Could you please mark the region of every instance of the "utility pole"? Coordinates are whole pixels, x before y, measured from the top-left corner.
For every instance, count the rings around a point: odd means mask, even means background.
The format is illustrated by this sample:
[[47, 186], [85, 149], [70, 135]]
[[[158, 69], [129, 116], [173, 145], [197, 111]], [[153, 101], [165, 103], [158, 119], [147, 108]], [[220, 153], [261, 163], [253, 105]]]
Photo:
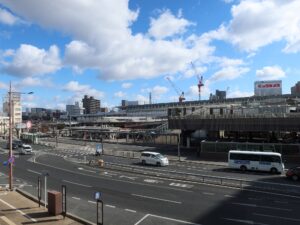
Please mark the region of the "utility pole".
[[9, 190], [12, 190], [13, 188], [13, 171], [12, 165], [13, 167], [13, 163], [10, 159], [12, 159], [12, 126], [13, 122], [12, 107], [12, 96], [11, 83], [10, 81], [9, 95], [9, 160], [7, 160], [12, 162], [9, 162]]

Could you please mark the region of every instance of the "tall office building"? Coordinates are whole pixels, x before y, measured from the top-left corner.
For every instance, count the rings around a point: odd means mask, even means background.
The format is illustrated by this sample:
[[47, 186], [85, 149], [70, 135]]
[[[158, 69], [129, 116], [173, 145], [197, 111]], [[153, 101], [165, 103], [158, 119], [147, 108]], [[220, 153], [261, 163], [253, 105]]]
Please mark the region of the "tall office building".
[[291, 94], [294, 95], [300, 95], [300, 81], [296, 83], [295, 86], [291, 87]]
[[80, 107], [79, 102], [75, 102], [75, 105], [66, 105], [66, 110], [69, 116], [70, 115], [79, 115], [83, 114], [83, 110], [84, 111], [82, 107]]
[[90, 96], [89, 98], [86, 94], [82, 100], [84, 110], [84, 114], [95, 114], [99, 112], [100, 112], [100, 100], [94, 99], [94, 97]]
[[[12, 123], [16, 126], [22, 123], [22, 109], [20, 97], [20, 93], [13, 93], [11, 94], [12, 110]], [[3, 112], [7, 115], [9, 116], [9, 95], [7, 95], [4, 100], [3, 105]]]

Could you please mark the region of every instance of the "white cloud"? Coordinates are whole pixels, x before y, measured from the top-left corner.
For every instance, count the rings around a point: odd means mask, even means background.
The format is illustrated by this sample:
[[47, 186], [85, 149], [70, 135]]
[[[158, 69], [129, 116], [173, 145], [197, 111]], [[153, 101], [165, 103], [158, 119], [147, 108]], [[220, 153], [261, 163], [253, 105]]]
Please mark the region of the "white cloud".
[[[198, 100], [199, 98], [199, 92], [197, 84], [192, 86], [191, 85], [186, 93], [186, 97], [189, 98], [191, 98], [191, 100]], [[208, 97], [211, 91], [210, 90], [210, 80], [206, 80], [205, 82], [204, 80], [204, 86], [201, 87], [201, 99], [204, 99]]]
[[3, 67], [2, 66], [2, 71], [11, 75], [25, 77], [30, 76], [45, 75], [43, 74], [53, 73], [60, 69], [61, 63], [59, 57], [59, 49], [54, 45], [51, 46], [47, 52], [45, 49], [40, 49], [32, 45], [22, 44], [18, 50], [14, 51], [10, 49], [5, 51], [3, 55], [4, 59], [2, 63]]
[[207, 67], [201, 66], [197, 67], [195, 69], [191, 68], [186, 70], [183, 75], [183, 78], [188, 78], [195, 77], [196, 79], [197, 75], [201, 76], [207, 71]]
[[223, 25], [216, 31], [209, 32], [208, 36], [212, 38], [226, 40], [239, 47], [241, 50], [249, 52], [255, 51], [264, 46], [277, 41], [285, 41], [286, 45], [283, 52], [288, 52], [295, 53], [300, 51], [300, 16], [299, 11], [300, 5], [300, 1], [294, 0], [287, 1], [269, 0], [243, 0], [237, 5], [233, 5], [231, 10], [232, 18], [228, 25]]
[[162, 95], [168, 92], [168, 88], [167, 88], [163, 86], [156, 85], [156, 86], [152, 88], [152, 94], [155, 95]]
[[7, 90], [9, 89], [9, 87], [6, 83], [0, 82], [0, 89], [4, 89]]
[[93, 88], [89, 85], [82, 85], [77, 81], [71, 81], [67, 83], [63, 88], [64, 91], [67, 91], [75, 93], [75, 95], [74, 99], [76, 99], [76, 101], [81, 100], [84, 95], [87, 95], [92, 96], [99, 99], [104, 97], [104, 93]]
[[230, 91], [228, 92], [226, 97], [228, 98], [232, 98], [245, 97], [253, 96], [254, 94], [253, 92], [243, 91], [237, 90], [233, 90], [235, 91]]
[[235, 1], [233, 0], [221, 0], [224, 2], [228, 4], [233, 3]]
[[122, 86], [122, 88], [127, 89], [131, 88], [132, 87], [132, 83], [123, 83]]
[[223, 68], [222, 68], [218, 71], [214, 73], [210, 79], [212, 81], [230, 80], [233, 80], [248, 72], [249, 72], [250, 69], [246, 67], [240, 67], [228, 66]]
[[20, 88], [25, 87], [33, 87], [37, 86], [48, 87], [52, 87], [53, 85], [52, 81], [48, 79], [41, 79], [37, 77], [27, 77], [19, 81], [16, 85], [17, 86]]
[[178, 17], [174, 16], [170, 11], [171, 10], [165, 10], [157, 19], [151, 18], [149, 31], [149, 35], [155, 38], [159, 39], [163, 39], [167, 37], [171, 37], [177, 34], [181, 34], [185, 32], [188, 26], [190, 26], [194, 24], [183, 18], [179, 18], [181, 17], [181, 13], [179, 13]]
[[8, 25], [13, 25], [19, 22], [21, 20], [15, 16], [11, 14], [11, 13], [4, 9], [0, 8], [0, 23], [2, 23]]
[[120, 98], [122, 98], [126, 96], [126, 93], [122, 92], [123, 91], [119, 91], [115, 93], [114, 92], [114, 96]]
[[266, 66], [259, 70], [256, 70], [256, 76], [261, 80], [276, 80], [285, 77], [285, 72], [278, 66]]
[[149, 104], [149, 98], [139, 94], [136, 96], [137, 101], [141, 104]]
[[[147, 79], [168, 74], [174, 74], [185, 71], [190, 61], [206, 61], [215, 49], [211, 47], [206, 39], [195, 37], [184, 39], [179, 39], [175, 37], [171, 37], [167, 40], [154, 40], [147, 34], [132, 34], [131, 25], [138, 17], [138, 10], [135, 11], [128, 8], [128, 0], [112, 0], [108, 1], [104, 0], [94, 1], [79, 0], [75, 1], [71, 0], [67, 0], [63, 1], [55, 0], [45, 3], [41, 1], [32, 0], [22, 1], [0, 0], [2, 4], [16, 14], [30, 22], [38, 24], [47, 29], [56, 30], [70, 36], [73, 40], [66, 45], [64, 62], [78, 72], [82, 72], [85, 68], [92, 68], [98, 70], [100, 79], [113, 80], [129, 80], [139, 78]], [[179, 15], [175, 20], [182, 21], [180, 26], [177, 26], [170, 34], [183, 32], [189, 23]]]

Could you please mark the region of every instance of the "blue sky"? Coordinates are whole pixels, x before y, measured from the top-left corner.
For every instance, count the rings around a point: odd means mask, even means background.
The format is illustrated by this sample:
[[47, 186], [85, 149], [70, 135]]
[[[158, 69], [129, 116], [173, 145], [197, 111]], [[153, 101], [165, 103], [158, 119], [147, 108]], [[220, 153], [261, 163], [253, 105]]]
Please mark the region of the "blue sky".
[[[154, 0], [150, 1], [140, 0], [52, 0], [50, 3], [36, 0], [19, 1], [15, 0], [0, 0], [0, 95], [4, 96], [11, 80], [15, 90], [23, 92], [34, 91], [34, 95], [23, 96], [23, 107], [40, 107], [65, 109], [65, 105], [80, 101], [84, 94], [92, 95], [101, 100], [101, 105], [111, 108], [120, 104], [122, 99], [138, 100], [142, 103], [148, 103], [148, 94], [152, 93], [153, 102], [169, 102], [178, 100], [178, 95], [165, 77], [169, 77], [180, 91], [184, 91], [187, 100], [198, 100], [197, 73], [204, 77], [204, 86], [201, 93], [202, 99], [207, 99], [216, 89], [228, 91], [228, 97], [252, 96], [254, 91], [254, 81], [280, 79], [283, 83], [283, 93], [290, 93], [290, 88], [300, 79], [300, 16], [298, 11], [300, 4], [297, 0], [284, 1], [280, 0], [215, 0], [211, 1], [197, 0]], [[192, 61], [196, 68], [190, 65]]]

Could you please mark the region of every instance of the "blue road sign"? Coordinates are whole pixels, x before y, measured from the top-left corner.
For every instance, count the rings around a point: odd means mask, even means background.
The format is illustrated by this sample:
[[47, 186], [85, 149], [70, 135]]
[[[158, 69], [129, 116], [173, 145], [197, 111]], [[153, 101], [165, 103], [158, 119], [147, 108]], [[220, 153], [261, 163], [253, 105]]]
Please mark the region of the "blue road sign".
[[100, 200], [101, 198], [101, 192], [95, 192], [95, 200]]

